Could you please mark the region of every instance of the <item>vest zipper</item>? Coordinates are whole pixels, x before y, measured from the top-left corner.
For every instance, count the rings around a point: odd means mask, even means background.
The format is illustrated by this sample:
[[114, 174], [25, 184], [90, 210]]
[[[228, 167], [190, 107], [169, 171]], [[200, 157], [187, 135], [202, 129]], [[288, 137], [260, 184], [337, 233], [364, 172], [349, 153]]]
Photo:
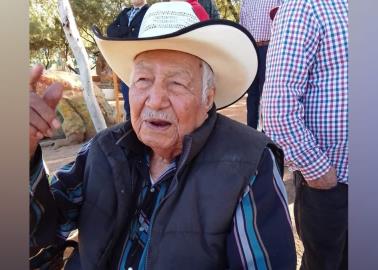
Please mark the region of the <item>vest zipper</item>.
[[124, 254], [125, 249], [128, 237], [129, 237], [129, 233], [128, 233], [123, 244], [120, 258], [119, 259], [118, 265], [117, 269], [120, 270], [121, 270], [120, 266], [121, 266], [122, 259]]
[[186, 150], [183, 154], [183, 156], [182, 161], [177, 169], [176, 173], [175, 173], [173, 181], [174, 181], [174, 185], [168, 194], [166, 194], [160, 203], [153, 215], [153, 218], [151, 218], [151, 223], [149, 229], [149, 237], [146, 245], [147, 251], [145, 265], [145, 270], [149, 269], [148, 268], [148, 260], [150, 252], [149, 251], [149, 246], [151, 241], [152, 235], [152, 227], [155, 220], [155, 218], [164, 202], [165, 202], [170, 195], [176, 190], [178, 183], [178, 176], [181, 172], [188, 158], [190, 153], [192, 140], [190, 139], [188, 142], [188, 147], [187, 145]]
[[[119, 270], [123, 270], [119, 267], [121, 266], [122, 258], [123, 257], [127, 242], [129, 238], [130, 234], [129, 232], [128, 232], [124, 241], [121, 252], [121, 256], [120, 256], [117, 269]], [[134, 191], [135, 193], [134, 187], [134, 183], [136, 180], [132, 172], [131, 175], [131, 193], [132, 195]], [[138, 160], [136, 165], [140, 171], [142, 165], [142, 161], [140, 160]], [[134, 213], [131, 218], [131, 222], [130, 220], [129, 225], [130, 227], [132, 224], [132, 220], [135, 214], [135, 210]]]
[[149, 249], [149, 247], [152, 237], [152, 227], [155, 220], [155, 218], [163, 203], [169, 196], [173, 193], [177, 186], [177, 178], [175, 175], [174, 180], [174, 186], [169, 193], [164, 196], [159, 204], [158, 208], [156, 210], [153, 215], [151, 219], [151, 222], [149, 227], [149, 231], [148, 235], [149, 235], [146, 245], [147, 252], [146, 257], [145, 266], [145, 270], [149, 269], [148, 268]]

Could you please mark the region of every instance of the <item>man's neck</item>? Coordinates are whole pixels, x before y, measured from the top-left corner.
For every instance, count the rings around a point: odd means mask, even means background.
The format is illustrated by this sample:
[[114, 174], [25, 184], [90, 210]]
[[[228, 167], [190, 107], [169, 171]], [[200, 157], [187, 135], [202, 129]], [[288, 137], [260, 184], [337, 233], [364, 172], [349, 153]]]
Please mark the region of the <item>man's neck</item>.
[[133, 8], [141, 8], [147, 3], [143, 3], [139, 5], [133, 5]]
[[158, 179], [163, 173], [163, 172], [167, 170], [167, 167], [173, 162], [173, 158], [172, 160], [169, 160], [155, 154], [152, 154], [150, 161], [150, 173], [151, 181], [152, 181], [154, 185]]

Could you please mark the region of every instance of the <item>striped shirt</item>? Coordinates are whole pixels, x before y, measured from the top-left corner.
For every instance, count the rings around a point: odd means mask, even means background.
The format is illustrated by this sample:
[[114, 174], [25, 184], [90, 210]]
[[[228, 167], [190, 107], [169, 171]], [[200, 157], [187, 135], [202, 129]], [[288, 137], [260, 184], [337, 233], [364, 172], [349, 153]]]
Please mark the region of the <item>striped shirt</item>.
[[[295, 248], [291, 228], [291, 224], [288, 211], [286, 191], [274, 157], [271, 151], [267, 148], [264, 152], [255, 175], [251, 176], [249, 185], [245, 189], [236, 208], [232, 226], [227, 237], [226, 246], [229, 269], [295, 269], [296, 260]], [[123, 245], [116, 249], [113, 253], [113, 265], [117, 265], [116, 269], [145, 269], [146, 253], [149, 246], [150, 234], [154, 219], [155, 212], [166, 192], [172, 178], [176, 170], [174, 161], [161, 175], [153, 185], [150, 180], [149, 171], [147, 161], [146, 177], [140, 189], [135, 214], [131, 222], [130, 228], [125, 228], [127, 232]], [[77, 180], [83, 172], [83, 161], [88, 153], [89, 145], [87, 143], [79, 153], [76, 161], [66, 166], [52, 177], [51, 188], [56, 202], [60, 204], [62, 225], [59, 226], [57, 234], [61, 238], [65, 238], [71, 230], [76, 229], [80, 206], [83, 202], [82, 187]], [[37, 242], [33, 233], [43, 213], [43, 206], [34, 195], [35, 191], [44, 176], [41, 156], [38, 161], [32, 168], [30, 181], [31, 207], [31, 217], [32, 221], [31, 240], [32, 245]]]
[[117, 269], [143, 269], [146, 261], [147, 247], [149, 243], [149, 239], [151, 224], [153, 223], [155, 210], [159, 207], [162, 199], [166, 195], [169, 185], [176, 170], [176, 163], [174, 162], [168, 165], [164, 172], [157, 179], [154, 185], [148, 169], [149, 164], [147, 159], [147, 166], [141, 191], [139, 193], [135, 214], [130, 226], [125, 243], [122, 249], [118, 267]]
[[294, 170], [300, 170], [306, 180], [314, 180], [325, 174], [333, 165], [336, 169], [339, 182], [348, 182], [348, 0], [322, 1], [306, 0], [285, 1], [280, 8], [274, 21], [273, 34], [267, 56], [266, 67], [266, 78], [263, 91], [262, 102], [263, 127], [265, 132], [283, 148], [289, 166]]
[[269, 14], [272, 9], [282, 4], [282, 0], [243, 0], [241, 5], [240, 12], [240, 24], [246, 28], [250, 32], [254, 38], [256, 42], [265, 41], [270, 40], [271, 32], [271, 27], [272, 21]]

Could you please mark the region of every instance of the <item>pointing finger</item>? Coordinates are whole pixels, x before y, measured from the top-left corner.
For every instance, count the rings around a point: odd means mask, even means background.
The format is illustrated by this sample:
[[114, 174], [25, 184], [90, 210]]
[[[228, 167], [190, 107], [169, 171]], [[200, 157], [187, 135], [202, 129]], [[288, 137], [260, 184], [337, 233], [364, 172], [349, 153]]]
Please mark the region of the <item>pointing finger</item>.
[[56, 107], [62, 97], [63, 93], [63, 85], [59, 83], [55, 83], [53, 84], [47, 88], [43, 97], [43, 99], [51, 109], [55, 110]]
[[29, 83], [29, 91], [35, 92], [36, 90], [36, 84], [41, 76], [43, 72], [44, 66], [40, 64], [37, 64], [32, 68], [30, 72]]

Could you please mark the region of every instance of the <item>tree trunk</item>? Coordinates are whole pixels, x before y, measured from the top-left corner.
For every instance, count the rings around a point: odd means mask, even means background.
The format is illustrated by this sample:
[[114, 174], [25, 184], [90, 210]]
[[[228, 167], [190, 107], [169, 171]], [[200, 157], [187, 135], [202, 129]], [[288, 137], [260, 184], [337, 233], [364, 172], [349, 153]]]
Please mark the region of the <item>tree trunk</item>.
[[80, 74], [80, 78], [83, 86], [84, 92], [84, 98], [86, 102], [87, 106], [89, 112], [95, 128], [97, 132], [98, 132], [106, 128], [106, 123], [94, 94], [92, 78], [91, 78], [89, 65], [88, 56], [78, 30], [69, 1], [70, 0], [58, 0], [58, 8], [62, 25], [64, 31], [69, 44], [72, 50], [79, 67]]

